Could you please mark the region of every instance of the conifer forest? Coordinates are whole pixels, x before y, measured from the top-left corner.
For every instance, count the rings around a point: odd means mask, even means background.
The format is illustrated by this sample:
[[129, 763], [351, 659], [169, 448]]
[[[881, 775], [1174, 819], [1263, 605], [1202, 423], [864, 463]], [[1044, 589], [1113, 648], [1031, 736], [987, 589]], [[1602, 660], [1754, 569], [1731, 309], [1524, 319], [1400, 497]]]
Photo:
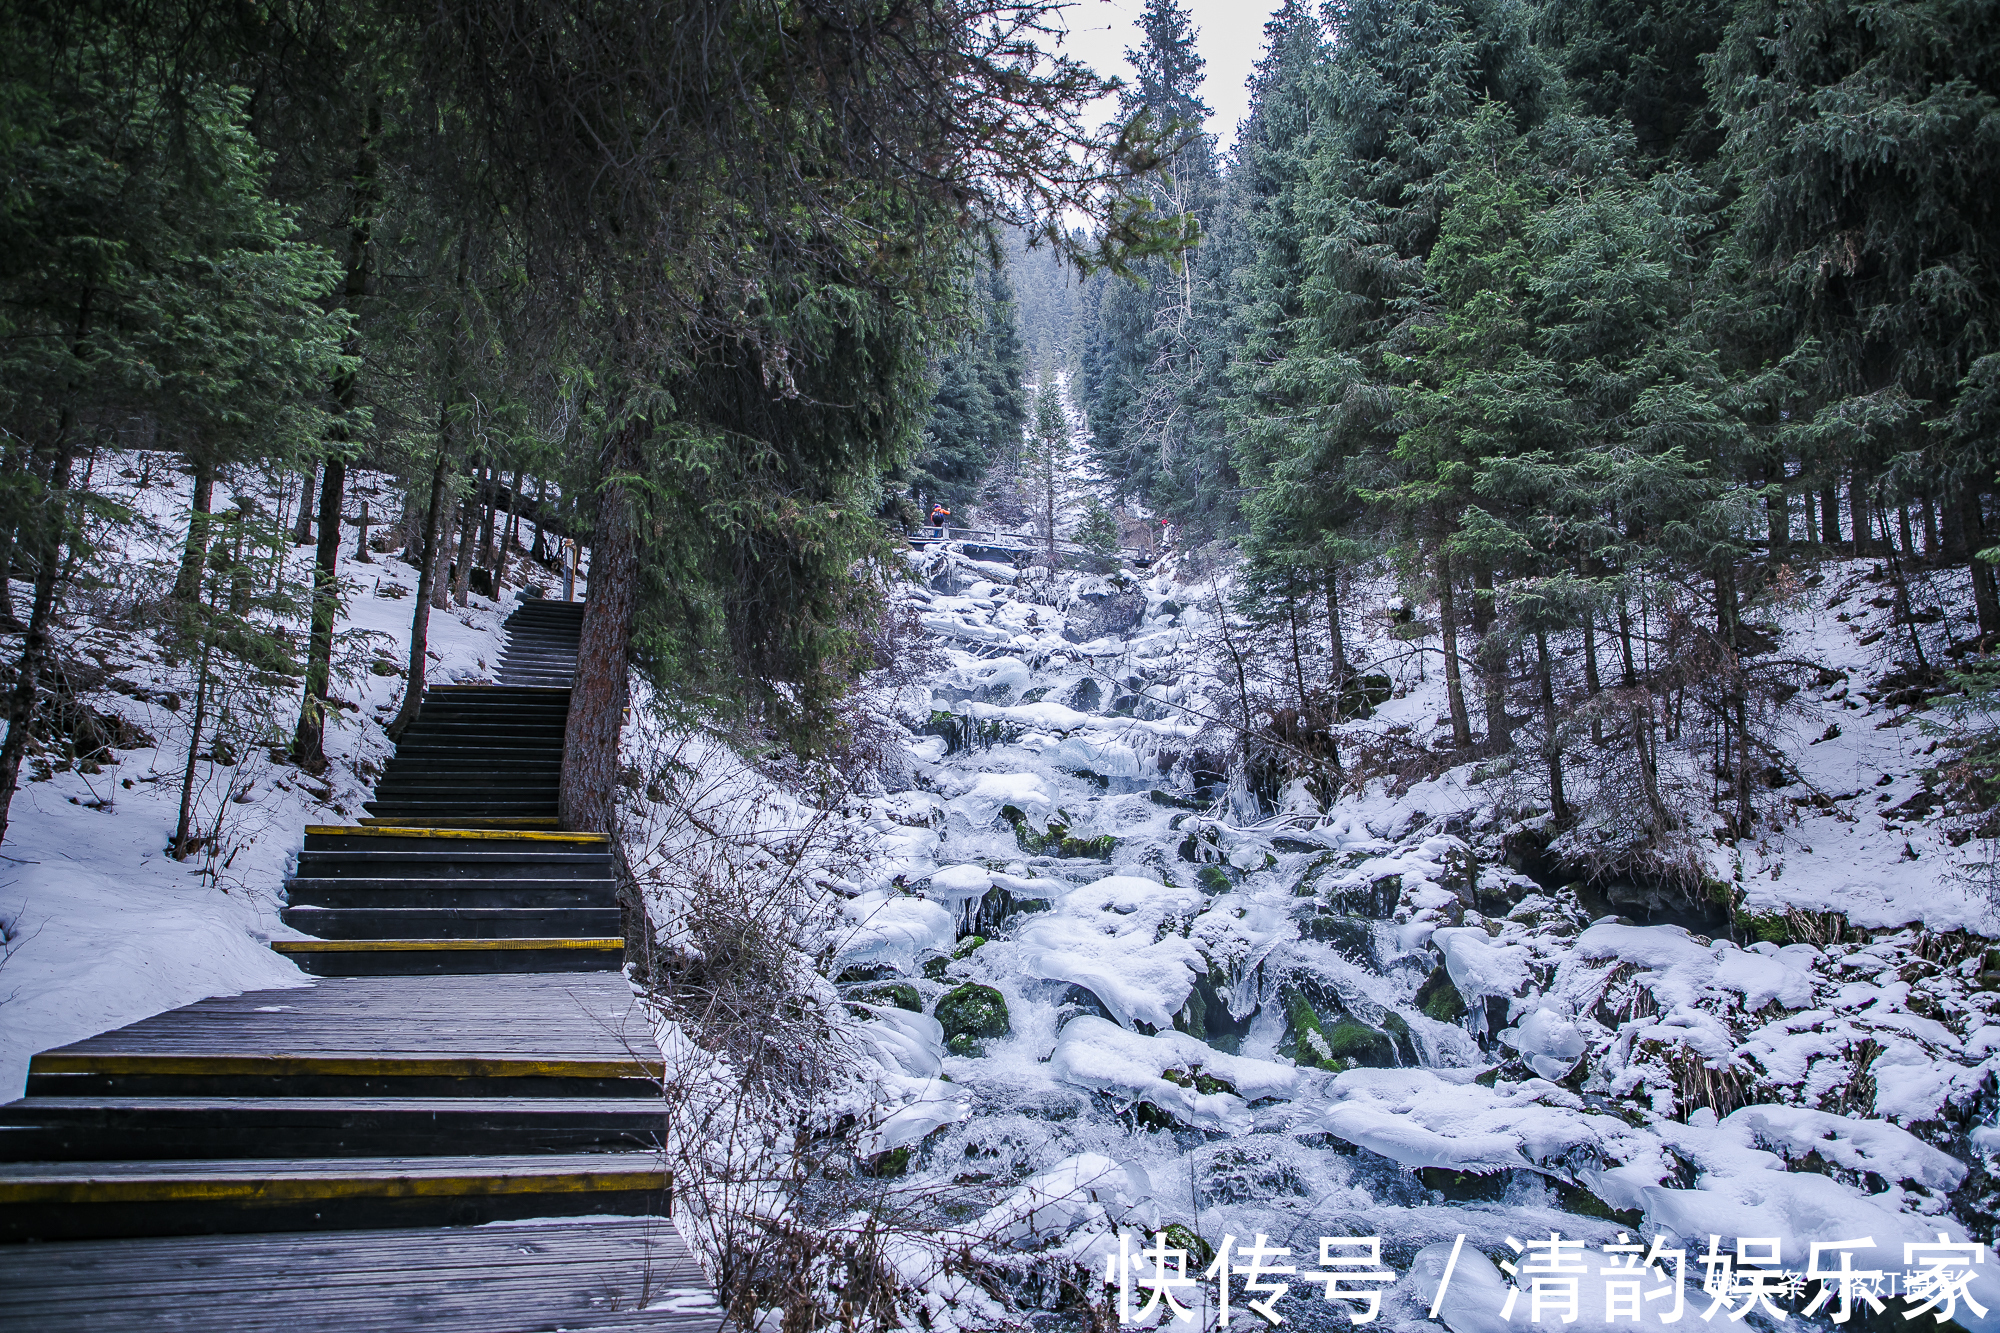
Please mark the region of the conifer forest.
[[[587, 1328], [763, 1333], [1379, 1326], [1484, 1333], [1537, 1324], [2000, 1329], [2000, 907], [2000, 4], [1970, 0], [1284, 0], [1271, 12], [1181, 0], [10, 0], [0, 22], [0, 1329]], [[1237, 105], [1219, 52], [1256, 49]]]

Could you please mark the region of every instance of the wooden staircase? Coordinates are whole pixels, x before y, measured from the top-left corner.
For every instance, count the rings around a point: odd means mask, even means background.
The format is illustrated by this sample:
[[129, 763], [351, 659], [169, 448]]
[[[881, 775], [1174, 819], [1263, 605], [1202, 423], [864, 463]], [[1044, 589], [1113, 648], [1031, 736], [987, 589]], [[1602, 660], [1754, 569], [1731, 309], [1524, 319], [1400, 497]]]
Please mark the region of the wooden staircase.
[[[0, 1326], [47, 1329], [214, 1328], [683, 1329], [711, 1333], [720, 1319], [696, 1265], [665, 1216], [670, 1184], [656, 1142], [664, 1116], [651, 1026], [624, 979], [613, 854], [605, 836], [556, 830], [555, 791], [581, 607], [529, 602], [512, 616], [501, 685], [432, 687], [381, 780], [363, 827], [311, 827], [288, 888], [284, 922], [309, 936], [272, 945], [319, 979], [314, 986], [210, 999], [34, 1057], [25, 1098], [0, 1108], [0, 1240], [52, 1242], [0, 1248]], [[331, 1297], [292, 1278], [315, 1264], [343, 1273]], [[466, 1225], [530, 1219], [493, 1244]], [[158, 1294], [169, 1287], [194, 1314], [181, 1319]], [[228, 1235], [229, 1265], [210, 1263], [215, 1237]], [[243, 1317], [204, 1323], [220, 1302]]]

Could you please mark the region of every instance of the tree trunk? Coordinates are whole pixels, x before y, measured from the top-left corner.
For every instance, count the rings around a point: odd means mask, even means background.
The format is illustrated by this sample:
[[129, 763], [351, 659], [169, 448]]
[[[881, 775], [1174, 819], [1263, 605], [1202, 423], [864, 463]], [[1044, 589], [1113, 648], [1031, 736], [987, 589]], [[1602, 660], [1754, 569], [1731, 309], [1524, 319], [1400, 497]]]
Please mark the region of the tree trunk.
[[1537, 651], [1539, 685], [1544, 717], [1544, 753], [1550, 780], [1550, 810], [1553, 821], [1559, 826], [1569, 823], [1570, 814], [1566, 799], [1560, 735], [1553, 691], [1552, 668], [1545, 631], [1537, 630], [1535, 636]]
[[319, 773], [325, 769], [324, 738], [325, 713], [329, 696], [333, 631], [339, 602], [338, 587], [339, 522], [344, 496], [345, 464], [337, 455], [328, 458], [322, 470], [311, 616], [304, 693], [292, 748], [293, 761], [308, 772]]
[[1330, 568], [1327, 573], [1325, 590], [1330, 632], [1330, 651], [1336, 694], [1345, 690], [1350, 671], [1344, 644], [1344, 631], [1342, 623], [1337, 568]]
[[479, 469], [476, 465], [473, 471], [473, 489], [466, 497], [461, 507], [460, 528], [455, 570], [452, 581], [452, 599], [460, 607], [467, 605], [469, 597], [470, 575], [476, 538]]
[[[1587, 615], [1583, 626], [1586, 693], [1593, 701], [1600, 692], [1600, 683], [1594, 617], [1594, 612]], [[1593, 744], [1603, 745], [1602, 715], [1593, 705], [1591, 713], [1591, 731]]]
[[[13, 608], [11, 584], [17, 529], [14, 524], [0, 525], [0, 630], [18, 630], [22, 628]], [[17, 447], [8, 449], [5, 453], [4, 474], [11, 480], [14, 474], [26, 470], [22, 450]]]
[[361, 501], [360, 511], [357, 523], [358, 532], [354, 558], [358, 563], [373, 563], [368, 546], [368, 535], [371, 523], [367, 499]]
[[522, 478], [521, 471], [517, 469], [513, 484], [509, 487], [508, 520], [503, 532], [494, 573], [494, 587], [496, 599], [500, 596], [504, 586], [518, 527], [519, 491]]
[[231, 544], [234, 552], [230, 584], [229, 609], [233, 616], [241, 617], [248, 612], [254, 589], [253, 573], [248, 557], [248, 534], [250, 507], [246, 504], [239, 507], [233, 518], [234, 533]]
[[[305, 684], [292, 748], [294, 761], [309, 772], [320, 773], [326, 766], [324, 747], [325, 714], [330, 693], [332, 643], [339, 604], [338, 565], [346, 460], [336, 451], [323, 463]], [[367, 103], [364, 126], [356, 152], [350, 208], [350, 223], [342, 300], [349, 313], [355, 313], [368, 292], [372, 247], [372, 217], [377, 198], [374, 140], [381, 130], [380, 106], [371, 95]], [[355, 407], [357, 376], [348, 372], [334, 384], [332, 396], [343, 416], [334, 426], [334, 440], [344, 442], [350, 438], [343, 417]], [[352, 324], [344, 350], [358, 358], [360, 346]]]
[[1481, 679], [1486, 730], [1486, 749], [1489, 754], [1503, 753], [1512, 748], [1511, 727], [1506, 713], [1507, 691], [1506, 646], [1493, 636], [1495, 614], [1492, 570], [1481, 561], [1473, 569], [1472, 626], [1480, 641], [1474, 655]]
[[190, 603], [199, 600], [204, 565], [207, 555], [213, 492], [216, 471], [212, 461], [196, 457], [190, 515], [181, 563], [171, 595], [177, 602]]
[[452, 505], [449, 517], [441, 517], [437, 538], [426, 554], [427, 562], [433, 566], [431, 584], [431, 605], [434, 610], [448, 610], [450, 605], [450, 557], [456, 545], [457, 519], [461, 508]]
[[1841, 538], [1841, 527], [1839, 513], [1839, 498], [1837, 488], [1830, 483], [1820, 493], [1821, 523], [1821, 540], [1829, 547], [1837, 545]]
[[497, 508], [497, 498], [494, 494], [493, 483], [497, 472], [490, 465], [485, 468], [479, 489], [479, 500], [481, 519], [478, 562], [481, 567], [491, 570], [496, 566], [494, 544]]
[[1866, 490], [1867, 483], [1860, 470], [1856, 470], [1850, 474], [1848, 487], [1851, 525], [1853, 537], [1853, 554], [1858, 557], [1867, 553], [1872, 543], [1872, 522]]
[[439, 543], [449, 465], [449, 436], [441, 416], [439, 455], [433, 470], [421, 537], [423, 554], [419, 568], [419, 583], [415, 600], [405, 692], [397, 714], [386, 731], [391, 742], [398, 740], [418, 714], [427, 676], [427, 633], [433, 594], [438, 576], [438, 561], [432, 556]]
[[65, 412], [47, 482], [46, 498], [27, 527], [32, 539], [30, 550], [36, 564], [30, 616], [8, 708], [8, 729], [4, 742], [0, 742], [0, 843], [5, 840], [12, 797], [18, 789], [19, 771], [28, 745], [41, 672], [47, 656], [49, 627], [62, 566], [62, 551], [68, 535], [68, 489], [75, 456], [73, 422]]
[[1458, 627], [1453, 598], [1452, 577], [1449, 554], [1441, 547], [1438, 553], [1438, 596], [1448, 704], [1455, 748], [1465, 750], [1471, 746], [1470, 724], [1463, 693], [1458, 652]]
[[[603, 489], [593, 539], [590, 591], [581, 626], [577, 664], [566, 726], [559, 794], [560, 821], [565, 830], [608, 833], [615, 830], [620, 730], [628, 696], [631, 642], [638, 610], [639, 542], [635, 501], [616, 480]], [[637, 464], [642, 426], [633, 422], [620, 430], [607, 451], [606, 472], [614, 478]]]
[[1780, 487], [1778, 494], [1767, 497], [1765, 502], [1768, 534], [1769, 552], [1773, 558], [1779, 557], [1788, 549], [1790, 538], [1789, 496], [1783, 488], [1787, 479], [1784, 465], [1781, 461], [1776, 467], [1776, 476], [1766, 480]]
[[194, 781], [198, 760], [200, 736], [205, 725], [211, 692], [210, 673], [214, 635], [212, 625], [203, 627], [203, 641], [198, 663], [197, 686], [191, 732], [182, 780], [177, 828], [174, 836], [172, 855], [179, 861], [185, 861], [191, 849], [189, 843], [193, 820]]
[[1626, 591], [1621, 587], [1618, 596], [1618, 619], [1622, 658], [1623, 684], [1628, 689], [1637, 686], [1637, 674], [1632, 642], [1632, 627]]
[[309, 463], [303, 474], [299, 511], [293, 535], [295, 545], [311, 545], [314, 541], [312, 518], [313, 507], [318, 475], [315, 465]]
[[1985, 544], [1980, 499], [1975, 490], [1968, 488], [1961, 493], [1958, 505], [1959, 522], [1973, 590], [1978, 629], [1981, 637], [2000, 633], [2000, 595], [1996, 595], [1992, 566], [1978, 556]]
[[548, 559], [546, 539], [545, 519], [547, 515], [547, 485], [546, 478], [539, 478], [536, 502], [535, 533], [529, 557], [538, 564], [545, 566]]
[[1925, 495], [1921, 502], [1922, 527], [1924, 539], [1924, 553], [1927, 559], [1936, 560], [1941, 552], [1936, 509], [1933, 499], [1930, 495]]

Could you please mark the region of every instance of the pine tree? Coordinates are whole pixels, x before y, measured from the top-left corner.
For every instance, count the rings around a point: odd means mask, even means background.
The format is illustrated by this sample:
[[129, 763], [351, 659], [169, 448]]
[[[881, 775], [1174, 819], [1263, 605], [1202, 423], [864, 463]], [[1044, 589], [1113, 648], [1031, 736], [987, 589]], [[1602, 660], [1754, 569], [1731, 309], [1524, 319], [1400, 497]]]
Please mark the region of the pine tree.
[[1075, 490], [1078, 452], [1064, 407], [1060, 384], [1045, 372], [1037, 387], [1033, 402], [1033, 416], [1022, 455], [1022, 474], [1043, 543], [1045, 566], [1052, 570], [1061, 566], [1058, 548], [1060, 519]]

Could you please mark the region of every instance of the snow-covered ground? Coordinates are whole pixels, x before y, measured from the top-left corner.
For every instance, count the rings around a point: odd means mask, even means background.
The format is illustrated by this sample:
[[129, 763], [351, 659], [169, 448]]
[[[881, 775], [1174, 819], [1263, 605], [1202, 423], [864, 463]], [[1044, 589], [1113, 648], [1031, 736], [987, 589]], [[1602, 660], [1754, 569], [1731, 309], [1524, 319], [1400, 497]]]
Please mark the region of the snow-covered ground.
[[[1303, 1272], [1319, 1267], [1319, 1237], [1378, 1236], [1397, 1281], [1384, 1287], [1383, 1324], [1423, 1327], [1455, 1239], [1466, 1237], [1440, 1316], [1457, 1333], [1528, 1323], [1529, 1298], [1502, 1317], [1512, 1244], [1556, 1232], [1589, 1242], [1577, 1329], [1607, 1326], [1603, 1247], [1627, 1236], [1683, 1252], [1684, 1285], [1648, 1278], [1643, 1323], [1686, 1309], [1826, 1326], [1840, 1307], [1796, 1288], [1760, 1313], [1703, 1292], [1705, 1273], [1762, 1271], [1880, 1270], [1903, 1282], [1940, 1254], [1972, 1275], [1971, 1293], [2000, 1317], [2000, 1285], [1970, 1252], [1903, 1247], [1990, 1240], [1991, 1079], [2000, 1069], [2000, 998], [1982, 972], [1994, 908], [1963, 881], [1946, 828], [1909, 810], [1936, 739], [1874, 688], [1899, 648], [1872, 562], [1837, 564], [1779, 610], [1782, 654], [1825, 667], [1778, 718], [1779, 740], [1794, 769], [1762, 841], [1732, 844], [1704, 831], [1699, 849], [1711, 880], [1737, 890], [1739, 917], [1838, 912], [1848, 926], [1816, 941], [1757, 942], [1713, 904], [1684, 903], [1687, 926], [1618, 918], [1597, 891], [1534, 880], [1507, 864], [1514, 839], [1547, 820], [1521, 808], [1522, 788], [1465, 765], [1401, 788], [1379, 778], [1322, 810], [1300, 785], [1284, 792], [1285, 813], [1261, 815], [1239, 786], [1192, 799], [1188, 755], [1233, 688], [1214, 652], [1226, 572], [1182, 580], [1173, 568], [1045, 579], [932, 553], [910, 598], [944, 665], [895, 700], [911, 765], [871, 802], [888, 858], [850, 892], [839, 971], [845, 994], [868, 1002], [889, 1078], [863, 1150], [911, 1149], [890, 1192], [912, 1202], [958, 1192], [991, 1201], [974, 1233], [998, 1240], [987, 1261], [1019, 1271], [1018, 1296], [1054, 1292], [1031, 1278], [1076, 1263], [1101, 1276], [1112, 1256], [1175, 1223], [1214, 1246], [1268, 1235]], [[1420, 750], [1449, 735], [1440, 676], [1393, 627], [1380, 589], [1351, 615], [1352, 652], [1394, 678], [1394, 698], [1342, 731], [1344, 746], [1398, 734]], [[1276, 1310], [1292, 1323], [1347, 1322], [1297, 1277]], [[971, 1296], [931, 1302], [930, 1327], [998, 1317]], [[926, 1015], [883, 1007], [900, 985]], [[1738, 1294], [1780, 1280], [1738, 1276]], [[1963, 1301], [1960, 1325], [1989, 1326]]]
[[[125, 460], [115, 455], [98, 459], [96, 489], [131, 505], [140, 517], [122, 545], [99, 556], [102, 592], [80, 594], [53, 634], [56, 658], [102, 667], [103, 682], [81, 692], [89, 705], [135, 724], [159, 743], [115, 751], [116, 761], [89, 775], [73, 767], [33, 781], [34, 757], [25, 766], [0, 858], [0, 917], [7, 943], [0, 969], [0, 1100], [17, 1097], [32, 1054], [209, 996], [312, 982], [266, 943], [294, 933], [279, 921], [283, 881], [308, 824], [352, 822], [391, 748], [381, 730], [401, 699], [402, 677], [365, 668], [376, 657], [406, 665], [417, 570], [392, 553], [373, 552], [370, 563], [355, 562], [352, 528], [345, 532], [341, 571], [348, 587], [340, 654], [351, 666], [336, 680], [334, 694], [352, 706], [328, 719], [329, 769], [316, 778], [271, 757], [268, 747], [248, 748], [230, 764], [198, 763], [198, 827], [221, 830], [215, 852], [178, 861], [167, 852], [176, 827], [192, 700], [190, 665], [166, 661], [159, 643], [117, 613], [148, 584], [165, 586], [185, 528], [190, 483], [155, 463], [146, 489], [114, 472]], [[473, 594], [467, 607], [432, 613], [429, 630], [430, 682], [489, 680], [505, 644], [499, 627], [510, 607]], [[281, 748], [297, 716], [298, 681], [264, 690], [232, 681], [231, 704], [248, 712], [244, 730], [268, 727]], [[388, 478], [364, 472], [351, 477], [351, 509], [367, 494], [377, 522], [393, 517], [395, 493]], [[253, 495], [271, 513], [283, 497], [248, 475], [217, 487], [218, 509], [228, 494]], [[311, 576], [312, 548], [286, 546], [284, 577], [299, 585]], [[13, 654], [19, 636], [5, 636], [0, 653]], [[26, 608], [26, 585], [15, 585], [16, 606]]]

